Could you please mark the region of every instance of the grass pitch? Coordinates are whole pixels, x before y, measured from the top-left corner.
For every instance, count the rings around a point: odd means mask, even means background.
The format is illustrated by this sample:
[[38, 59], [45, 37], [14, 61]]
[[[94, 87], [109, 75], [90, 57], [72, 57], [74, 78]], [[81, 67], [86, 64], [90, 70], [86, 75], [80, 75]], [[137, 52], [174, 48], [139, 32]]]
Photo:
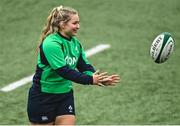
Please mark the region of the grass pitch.
[[[179, 43], [180, 37], [180, 14], [180, 0], [90, 0], [40, 0], [12, 0], [0, 0], [0, 47], [0, 88], [8, 84], [31, 74], [34, 72], [36, 63], [36, 47], [42, 28], [49, 13], [52, 8], [61, 4], [74, 7], [79, 11], [81, 26], [78, 36], [85, 48], [87, 49], [100, 43], [104, 43], [111, 44], [112, 48], [89, 58], [89, 61], [98, 69], [112, 73], [118, 73], [121, 77], [121, 82], [115, 87], [107, 87], [85, 86], [74, 83], [74, 89], [76, 109], [77, 124], [90, 124], [94, 125], [99, 124], [144, 124], [151, 124], [155, 125], [164, 124], [180, 124], [180, 84], [180, 70], [179, 66], [180, 60], [180, 47]], [[28, 89], [31, 83], [8, 93], [0, 92], [0, 124], [29, 124], [27, 117], [26, 108]], [[170, 32], [175, 40], [175, 49], [168, 61], [162, 64], [157, 64], [153, 62], [149, 55], [150, 46], [153, 39], [159, 34], [166, 31]]]

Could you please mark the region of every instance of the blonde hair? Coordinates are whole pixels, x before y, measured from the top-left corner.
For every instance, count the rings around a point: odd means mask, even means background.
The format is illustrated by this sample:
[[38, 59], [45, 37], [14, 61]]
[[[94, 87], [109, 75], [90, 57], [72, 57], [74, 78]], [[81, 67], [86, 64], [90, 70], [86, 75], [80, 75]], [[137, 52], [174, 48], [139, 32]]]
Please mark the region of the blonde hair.
[[74, 9], [70, 7], [65, 7], [61, 5], [62, 6], [60, 6], [53, 8], [53, 9], [50, 13], [45, 24], [42, 32], [40, 38], [38, 46], [42, 43], [46, 36], [47, 36], [52, 33], [57, 32], [61, 30], [60, 24], [61, 22], [66, 23], [70, 20], [71, 20], [71, 19], [70, 15], [73, 14], [78, 14], [78, 12]]

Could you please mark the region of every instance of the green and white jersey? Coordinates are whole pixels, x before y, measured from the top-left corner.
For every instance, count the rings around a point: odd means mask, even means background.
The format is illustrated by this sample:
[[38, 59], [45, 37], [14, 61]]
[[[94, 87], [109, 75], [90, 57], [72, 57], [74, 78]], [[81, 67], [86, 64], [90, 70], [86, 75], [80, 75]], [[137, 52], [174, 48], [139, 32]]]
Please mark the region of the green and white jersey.
[[[89, 64], [87, 59], [86, 58], [85, 53], [80, 43], [76, 38], [77, 37], [73, 37], [69, 40], [68, 40], [58, 33], [54, 33], [47, 36], [42, 43], [40, 47], [40, 50], [38, 54], [38, 58], [36, 74], [34, 76], [33, 81], [34, 83], [39, 85], [42, 92], [51, 93], [62, 93], [69, 92], [72, 88], [72, 82], [69, 80], [65, 79], [58, 74], [56, 70], [65, 66], [73, 70], [77, 68], [78, 63], [80, 59], [88, 65]], [[88, 75], [92, 75], [93, 71], [88, 71], [84, 70], [86, 71], [81, 71]]]

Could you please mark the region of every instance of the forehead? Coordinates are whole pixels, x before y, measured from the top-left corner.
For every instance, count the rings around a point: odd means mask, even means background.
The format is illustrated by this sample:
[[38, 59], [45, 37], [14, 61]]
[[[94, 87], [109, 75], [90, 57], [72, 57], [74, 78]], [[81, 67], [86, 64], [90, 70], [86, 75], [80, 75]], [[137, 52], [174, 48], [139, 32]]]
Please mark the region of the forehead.
[[69, 22], [72, 22], [79, 21], [79, 15], [77, 14], [72, 14], [70, 15], [71, 19]]

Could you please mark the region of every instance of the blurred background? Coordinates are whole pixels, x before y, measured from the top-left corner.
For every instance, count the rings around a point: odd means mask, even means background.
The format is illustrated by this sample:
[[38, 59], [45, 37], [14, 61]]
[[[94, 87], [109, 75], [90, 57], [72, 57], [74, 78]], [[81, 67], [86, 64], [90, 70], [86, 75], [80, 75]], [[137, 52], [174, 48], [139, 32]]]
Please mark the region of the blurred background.
[[[107, 71], [112, 74], [116, 73], [120, 75], [121, 81], [117, 86], [112, 87], [85, 86], [73, 83], [74, 89], [77, 124], [80, 125], [89, 124], [96, 125], [100, 124], [111, 125], [115, 125], [126, 124], [130, 125], [141, 124], [163, 125], [170, 124], [180, 124], [180, 70], [179, 66], [180, 62], [180, 0], [1, 0], [0, 3], [0, 88], [5, 86], [24, 77], [28, 76], [34, 73], [36, 64], [36, 47], [43, 27], [47, 17], [53, 8], [60, 5], [70, 6], [78, 10], [80, 17], [80, 23], [81, 27], [77, 36], [86, 50], [99, 44], [110, 44], [111, 48], [88, 58], [90, 62], [95, 68], [103, 71]], [[27, 84], [10, 92], [4, 92], [0, 91], [0, 124], [17, 124], [29, 124], [26, 109], [28, 90], [32, 83]], [[168, 61], [162, 64], [158, 64], [154, 63], [149, 55], [150, 46], [154, 38], [162, 32], [170, 32], [175, 40], [175, 49]]]

